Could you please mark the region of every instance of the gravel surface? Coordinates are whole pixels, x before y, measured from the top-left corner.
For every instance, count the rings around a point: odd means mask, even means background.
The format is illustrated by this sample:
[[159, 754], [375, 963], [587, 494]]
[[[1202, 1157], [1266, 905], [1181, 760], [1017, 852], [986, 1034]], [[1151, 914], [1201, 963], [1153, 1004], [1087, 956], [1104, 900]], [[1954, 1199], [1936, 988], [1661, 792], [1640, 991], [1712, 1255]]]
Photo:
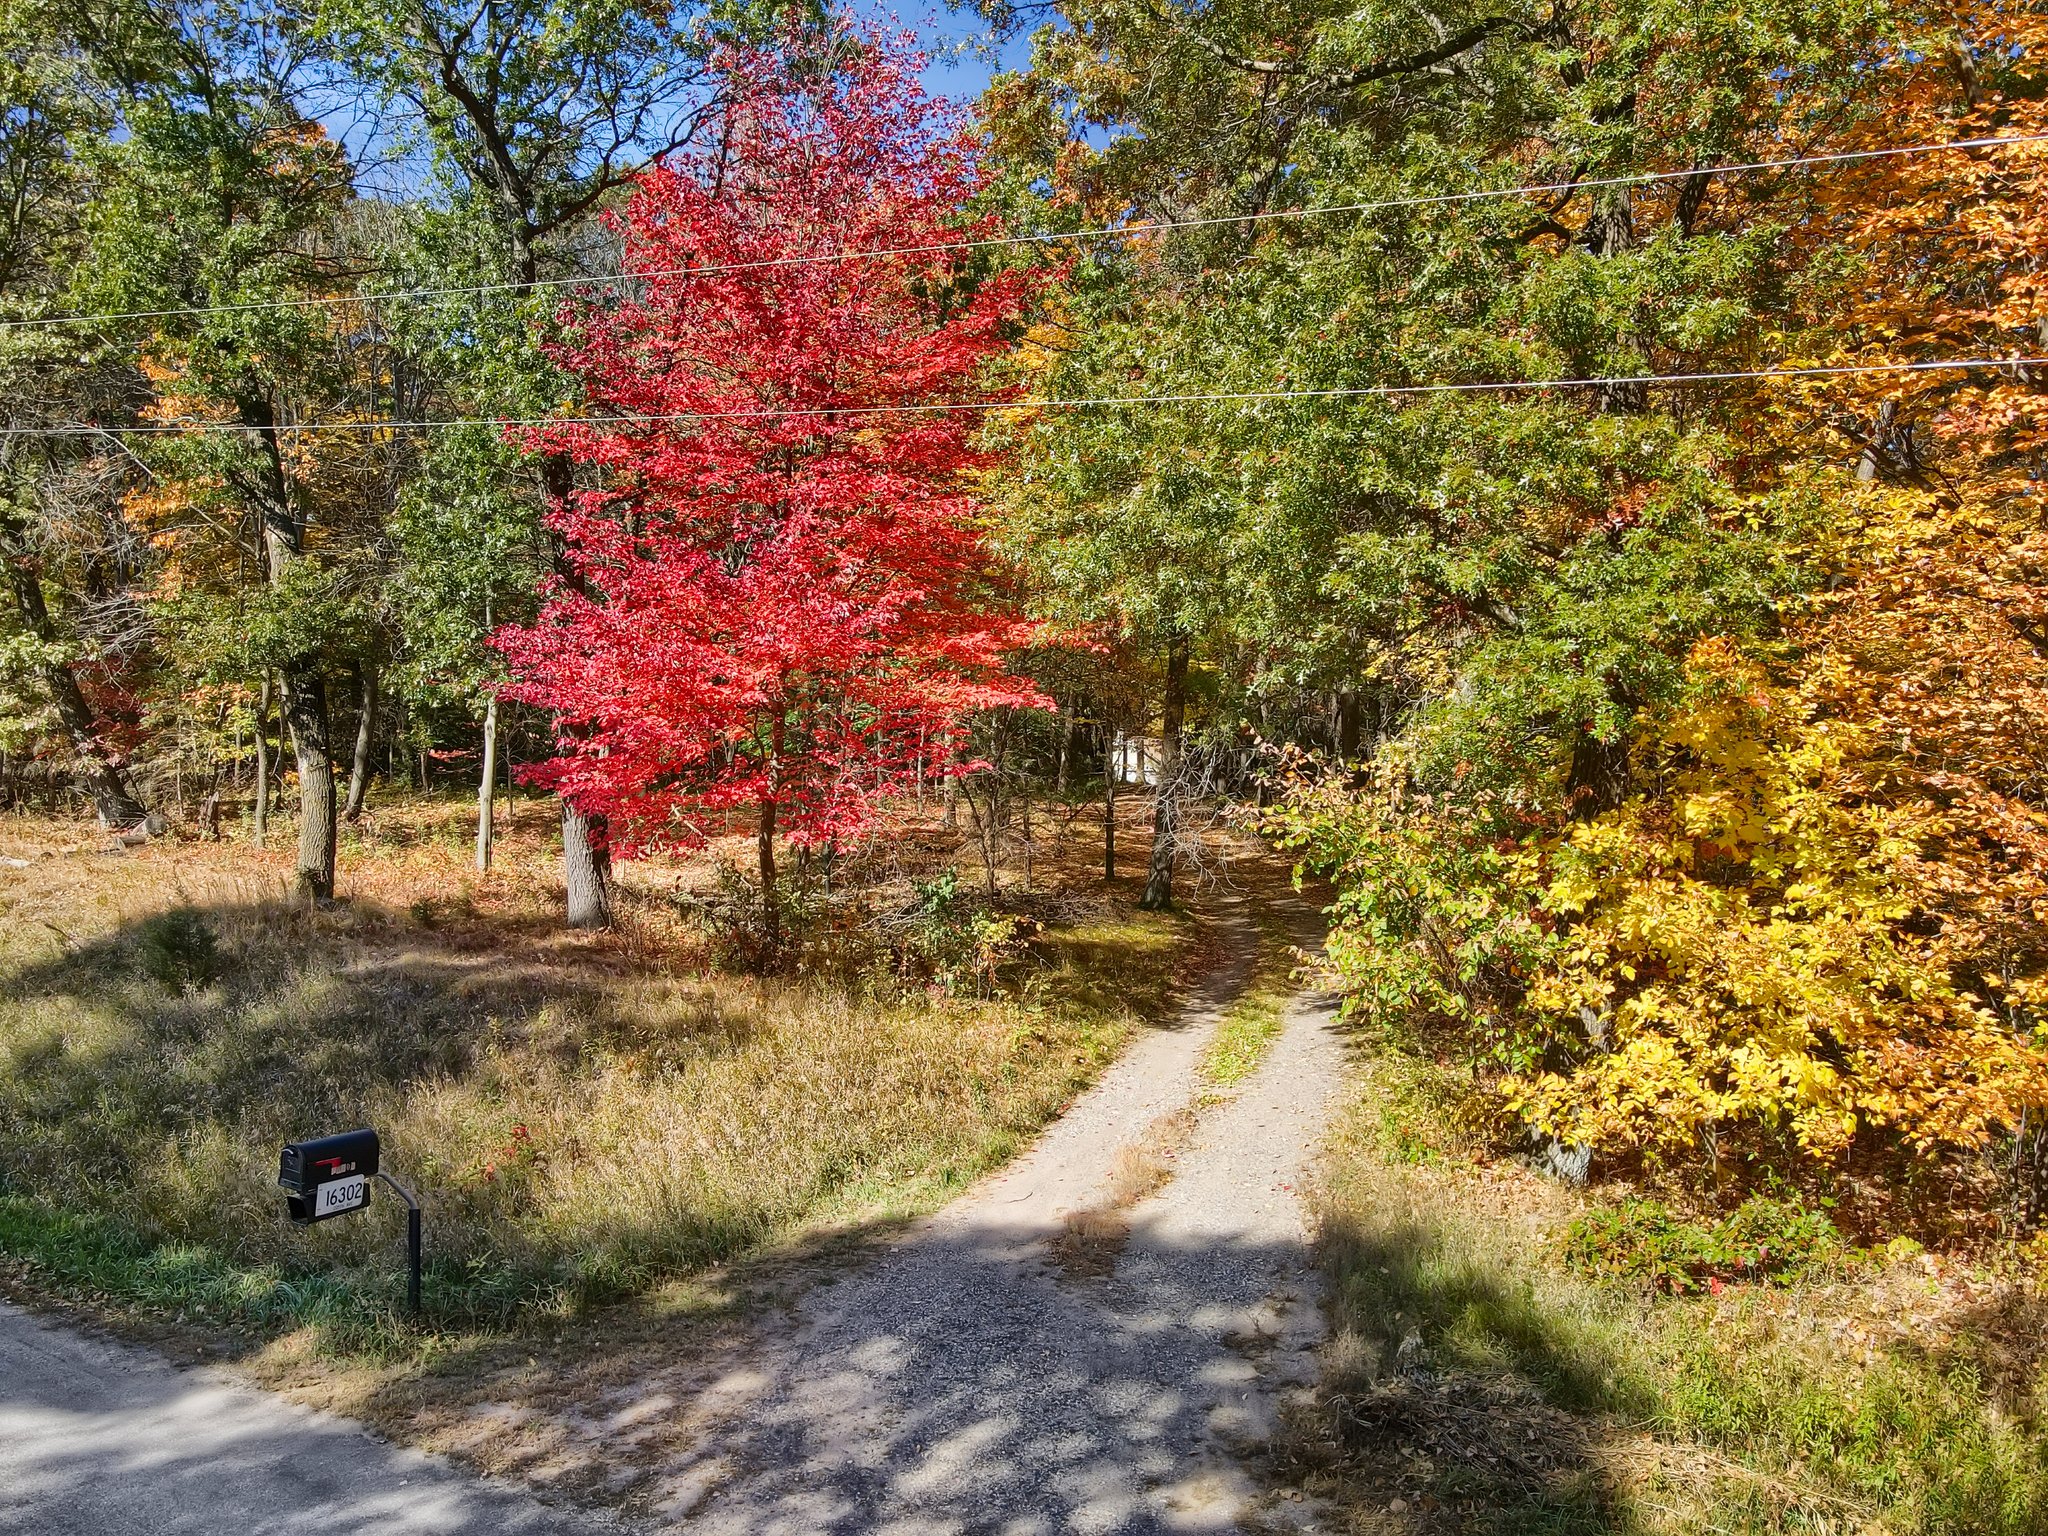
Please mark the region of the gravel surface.
[[[658, 1513], [692, 1532], [785, 1536], [876, 1534], [1232, 1531], [1257, 1497], [1237, 1458], [1268, 1435], [1279, 1393], [1310, 1379], [1320, 1330], [1298, 1188], [1327, 1119], [1343, 1064], [1328, 999], [1297, 997], [1263, 1066], [1230, 1097], [1202, 1105], [1196, 1064], [1257, 947], [1241, 914], [1225, 939], [1244, 961], [1223, 971], [1175, 1027], [1144, 1035], [1029, 1154], [836, 1283], [809, 1292], [788, 1329], [755, 1344], [689, 1405], [695, 1455], [668, 1477]], [[1119, 1149], [1139, 1141], [1161, 1115], [1193, 1106], [1200, 1112], [1165, 1187], [1128, 1210], [1129, 1236], [1112, 1275], [1073, 1279], [1052, 1262], [1047, 1246], [1068, 1214], [1102, 1202]]]
[[212, 1372], [178, 1369], [148, 1351], [52, 1326], [0, 1302], [0, 1532], [25, 1536], [509, 1536], [594, 1536], [616, 1524], [543, 1506], [523, 1493], [458, 1472], [444, 1462], [385, 1444], [348, 1421], [308, 1410]]

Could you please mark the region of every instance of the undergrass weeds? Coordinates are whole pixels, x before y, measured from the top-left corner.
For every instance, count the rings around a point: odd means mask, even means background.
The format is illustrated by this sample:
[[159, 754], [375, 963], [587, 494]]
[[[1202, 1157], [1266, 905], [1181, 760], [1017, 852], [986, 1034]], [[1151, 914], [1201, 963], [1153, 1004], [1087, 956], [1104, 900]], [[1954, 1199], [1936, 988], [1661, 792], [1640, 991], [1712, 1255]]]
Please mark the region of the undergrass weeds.
[[[983, 998], [895, 984], [887, 974], [746, 978], [668, 967], [669, 951], [635, 939], [630, 887], [622, 934], [601, 942], [556, 934], [512, 846], [505, 870], [422, 916], [414, 888], [459, 856], [424, 838], [395, 843], [356, 867], [358, 900], [320, 912], [287, 906], [243, 849], [182, 849], [115, 859], [72, 848], [0, 878], [0, 1247], [47, 1289], [156, 1313], [271, 1333], [310, 1327], [335, 1351], [400, 1350], [437, 1331], [502, 1328], [576, 1313], [826, 1229], [886, 1224], [929, 1208], [1011, 1152], [1086, 1083], [1148, 1009], [1165, 1007], [1184, 928], [1099, 897], [1044, 930], [1014, 980]], [[274, 1178], [282, 1142], [364, 1123], [380, 1130], [386, 1165], [426, 1202], [426, 1317], [417, 1330], [401, 1320], [402, 1209], [378, 1190], [368, 1214], [300, 1230], [286, 1223]]]
[[[1293, 1444], [1301, 1474], [1360, 1530], [1651, 1533], [1889, 1532], [1894, 1536], [2036, 1536], [2048, 1528], [2048, 1312], [2031, 1280], [1901, 1249], [1861, 1255], [1822, 1242], [1773, 1282], [1740, 1277], [1675, 1292], [1645, 1272], [1595, 1273], [1569, 1262], [1577, 1234], [1629, 1224], [1628, 1206], [1463, 1148], [1443, 1117], [1418, 1120], [1417, 1063], [1381, 1056], [1364, 1066], [1359, 1093], [1335, 1139], [1319, 1199], [1334, 1329], [1321, 1392]], [[1714, 1222], [1683, 1234], [1684, 1219], [1666, 1211], [1650, 1223], [1658, 1244], [1718, 1251]], [[1770, 1221], [1807, 1230], [1781, 1210]]]

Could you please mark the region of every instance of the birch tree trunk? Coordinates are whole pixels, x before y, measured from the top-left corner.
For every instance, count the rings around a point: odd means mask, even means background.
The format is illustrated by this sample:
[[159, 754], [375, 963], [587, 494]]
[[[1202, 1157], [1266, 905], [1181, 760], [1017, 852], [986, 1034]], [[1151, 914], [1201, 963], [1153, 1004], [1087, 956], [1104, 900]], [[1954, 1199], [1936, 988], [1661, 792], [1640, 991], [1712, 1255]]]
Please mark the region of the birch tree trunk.
[[488, 872], [492, 864], [497, 763], [498, 698], [494, 691], [488, 699], [482, 729], [482, 763], [478, 797], [478, 814], [475, 845], [475, 867], [480, 872]]
[[1105, 816], [1103, 849], [1105, 882], [1115, 880], [1117, 791], [1121, 768], [1121, 760], [1114, 730], [1106, 730], [1107, 740], [1104, 755]]

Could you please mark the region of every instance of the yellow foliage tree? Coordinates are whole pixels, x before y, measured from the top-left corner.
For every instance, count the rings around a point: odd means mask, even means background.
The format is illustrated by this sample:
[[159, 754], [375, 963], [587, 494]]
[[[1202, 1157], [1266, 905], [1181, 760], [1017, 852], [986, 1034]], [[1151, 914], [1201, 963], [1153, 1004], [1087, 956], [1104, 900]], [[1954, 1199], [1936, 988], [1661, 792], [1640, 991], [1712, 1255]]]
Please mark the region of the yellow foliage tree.
[[[1827, 509], [1805, 546], [1786, 551], [1816, 578], [1766, 643], [1710, 638], [1689, 655], [1685, 701], [1633, 745], [1635, 796], [1606, 814], [1479, 846], [1471, 810], [1401, 795], [1397, 772], [1378, 794], [1306, 791], [1293, 810], [1296, 838], [1344, 889], [1331, 954], [1363, 1003], [1463, 1033], [1488, 1083], [1528, 1126], [1620, 1159], [1669, 1168], [1708, 1164], [1738, 1184], [1755, 1171], [1897, 1169], [1902, 1158], [1945, 1169], [1943, 1203], [1965, 1220], [1998, 1212], [2026, 1226], [2048, 1216], [2048, 437], [2048, 369], [2018, 362], [1763, 387], [1741, 406], [1758, 444], [1756, 486], [1801, 489]], [[1791, 205], [1783, 188], [1755, 191], [1757, 213], [1784, 224], [1786, 285], [1801, 297], [1778, 344], [1799, 362], [1890, 363], [2048, 355], [2048, 144], [1874, 159], [1829, 173]], [[1881, 62], [1866, 115], [1822, 150], [2048, 132], [2048, 18], [2035, 11], [1972, 4], [1950, 14], [1951, 32]]]

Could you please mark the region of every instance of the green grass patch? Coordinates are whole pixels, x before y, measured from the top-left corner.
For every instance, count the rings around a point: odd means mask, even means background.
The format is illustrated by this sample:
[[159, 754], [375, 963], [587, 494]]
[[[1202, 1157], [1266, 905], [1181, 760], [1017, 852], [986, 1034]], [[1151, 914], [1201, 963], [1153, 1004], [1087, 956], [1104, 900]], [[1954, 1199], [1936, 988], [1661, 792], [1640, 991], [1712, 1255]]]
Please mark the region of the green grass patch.
[[1237, 1087], [1257, 1069], [1280, 1030], [1286, 1009], [1293, 996], [1294, 955], [1287, 933], [1262, 909], [1255, 913], [1260, 951], [1252, 979], [1223, 1014], [1198, 1066], [1201, 1080], [1215, 1090]]
[[1587, 1274], [1642, 1280], [1675, 1294], [1715, 1288], [1724, 1282], [1764, 1279], [1783, 1281], [1798, 1278], [1843, 1249], [1842, 1237], [1824, 1210], [1807, 1208], [1797, 1200], [1755, 1195], [1723, 1218], [1711, 1222], [1685, 1219], [1659, 1201], [1630, 1197], [1610, 1206], [1597, 1207], [1573, 1219], [1564, 1239], [1564, 1255], [1571, 1266]]
[[1302, 1422], [1297, 1450], [1299, 1473], [1368, 1529], [1495, 1532], [1730, 1533], [1741, 1536], [1880, 1531], [1896, 1536], [2039, 1536], [2048, 1522], [2048, 1308], [2026, 1282], [1962, 1276], [1904, 1250], [1849, 1259], [1825, 1214], [1787, 1198], [1755, 1199], [1721, 1221], [1689, 1222], [1644, 1200], [1607, 1204], [1530, 1173], [1446, 1155], [1408, 1157], [1389, 1099], [1412, 1104], [1414, 1061], [1372, 1064], [1335, 1140], [1319, 1200], [1334, 1333], [1320, 1406]]

